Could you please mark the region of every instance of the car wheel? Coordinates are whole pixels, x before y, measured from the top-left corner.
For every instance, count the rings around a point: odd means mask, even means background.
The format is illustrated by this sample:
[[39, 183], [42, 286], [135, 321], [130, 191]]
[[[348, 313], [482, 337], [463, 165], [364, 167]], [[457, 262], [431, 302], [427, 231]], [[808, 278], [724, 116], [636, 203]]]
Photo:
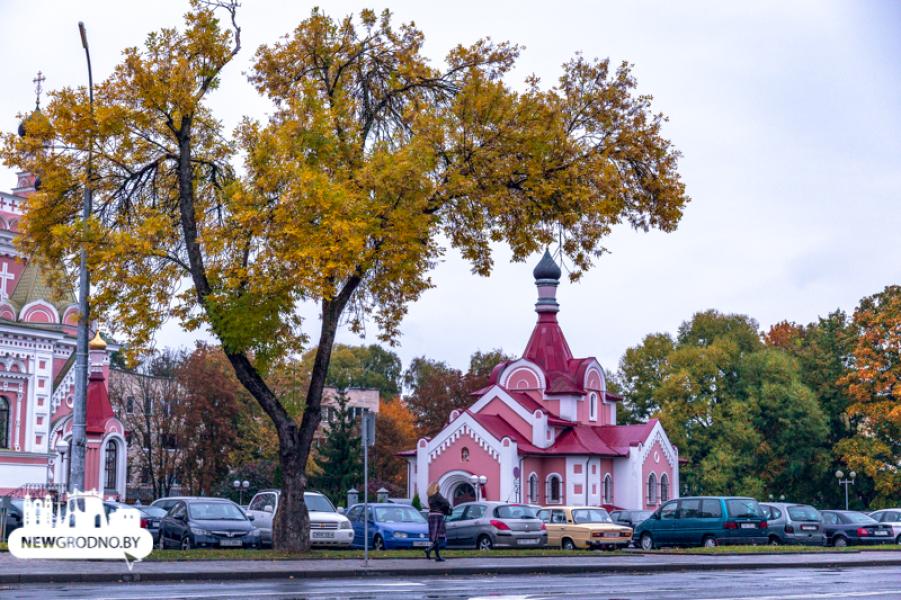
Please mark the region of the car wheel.
[[842, 548], [847, 547], [848, 544], [846, 538], [845, 538], [841, 536], [838, 536], [834, 538], [833, 542], [833, 546], [838, 548]]
[[712, 548], [717, 546], [716, 538], [710, 537], [709, 536], [703, 539], [703, 546], [706, 548]]
[[380, 535], [376, 534], [373, 539], [373, 549], [379, 551], [385, 551], [385, 546], [383, 538]]
[[896, 543], [900, 545], [901, 545], [901, 535], [899, 535], [896, 539]]
[[654, 544], [652, 536], [648, 533], [643, 533], [640, 539], [640, 543], [642, 550], [649, 551], [654, 549]]
[[564, 538], [562, 541], [562, 549], [572, 551], [570, 550], [575, 550], [576, 547], [573, 541], [569, 538]]
[[164, 538], [161, 531], [158, 542], [158, 549], [163, 550], [167, 549], [166, 548]]
[[494, 547], [490, 537], [486, 535], [482, 535], [477, 539], [476, 549], [484, 551], [490, 550]]
[[779, 538], [777, 537], [779, 536], [770, 536], [768, 544], [772, 546], [777, 546], [781, 543]]
[[184, 550], [190, 550], [192, 547], [192, 542], [190, 536], [186, 536], [182, 538], [181, 543], [181, 549]]

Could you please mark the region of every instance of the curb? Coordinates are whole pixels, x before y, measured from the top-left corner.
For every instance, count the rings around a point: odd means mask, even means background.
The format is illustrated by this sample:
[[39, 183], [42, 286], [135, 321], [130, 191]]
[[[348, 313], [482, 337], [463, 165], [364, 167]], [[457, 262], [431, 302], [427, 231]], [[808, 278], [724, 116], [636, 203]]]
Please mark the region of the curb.
[[75, 583], [179, 582], [184, 581], [211, 581], [359, 578], [389, 576], [421, 577], [463, 575], [571, 574], [578, 573], [667, 573], [672, 572], [820, 568], [836, 568], [901, 566], [901, 558], [867, 560], [802, 562], [759, 562], [739, 564], [729, 563], [702, 563], [696, 564], [668, 563], [625, 565], [598, 565], [574, 564], [514, 565], [466, 566], [433, 566], [418, 568], [371, 568], [317, 570], [235, 571], [193, 571], [181, 573], [152, 572], [100, 573], [38, 573], [0, 574], [0, 584]]

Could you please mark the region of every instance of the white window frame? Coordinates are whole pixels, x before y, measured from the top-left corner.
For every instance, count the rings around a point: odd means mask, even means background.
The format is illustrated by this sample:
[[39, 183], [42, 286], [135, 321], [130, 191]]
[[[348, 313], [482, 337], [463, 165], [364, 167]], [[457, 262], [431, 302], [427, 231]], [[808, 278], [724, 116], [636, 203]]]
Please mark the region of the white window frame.
[[598, 420], [598, 396], [596, 392], [591, 392], [589, 396], [589, 420], [594, 422]]

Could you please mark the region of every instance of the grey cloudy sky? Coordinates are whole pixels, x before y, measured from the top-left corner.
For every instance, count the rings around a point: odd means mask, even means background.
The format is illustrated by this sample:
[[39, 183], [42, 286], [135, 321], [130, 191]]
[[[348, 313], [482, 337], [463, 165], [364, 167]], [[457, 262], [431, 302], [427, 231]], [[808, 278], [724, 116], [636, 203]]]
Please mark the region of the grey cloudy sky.
[[[709, 308], [752, 315], [764, 328], [781, 319], [808, 322], [838, 307], [851, 311], [858, 299], [899, 281], [901, 254], [901, 3], [889, 0], [709, 2], [570, 2], [490, 1], [422, 2], [393, 0], [383, 3], [340, 1], [319, 2], [328, 13], [339, 16], [366, 7], [391, 9], [399, 20], [414, 20], [427, 36], [426, 50], [437, 62], [451, 46], [487, 35], [524, 44], [525, 50], [509, 82], [517, 86], [531, 72], [550, 85], [573, 52], [633, 62], [641, 92], [655, 95], [655, 108], [670, 116], [664, 132], [684, 154], [680, 167], [692, 200], [676, 233], [616, 231], [606, 243], [610, 251], [580, 283], [560, 285], [561, 321], [576, 355], [594, 355], [609, 369], [615, 369], [622, 352], [649, 332], [671, 331], [697, 311]], [[84, 81], [84, 64], [76, 24], [81, 19], [88, 25], [96, 79], [107, 76], [124, 46], [139, 44], [150, 30], [179, 23], [187, 3], [169, 0], [156, 2], [0, 0], [0, 53], [4, 58], [0, 122], [7, 131], [16, 127], [15, 114], [33, 106], [32, 77], [40, 68], [50, 88]], [[405, 364], [422, 353], [464, 368], [472, 351], [500, 347], [511, 353], [521, 353], [534, 322], [531, 264], [513, 264], [501, 247], [493, 276], [487, 279], [471, 275], [467, 264], [451, 251], [432, 275], [437, 286], [409, 309], [398, 351]], [[229, 129], [245, 114], [263, 118], [268, 108], [243, 78], [254, 48], [287, 32], [308, 14], [314, 3], [267, 0], [245, 0], [240, 16], [246, 50], [227, 69], [212, 104]], [[160, 335], [160, 344], [185, 345], [193, 339], [171, 323]], [[0, 188], [14, 186], [13, 171], [0, 167]], [[307, 331], [315, 330], [316, 309], [306, 307]], [[357, 344], [359, 340], [345, 332], [340, 341]]]

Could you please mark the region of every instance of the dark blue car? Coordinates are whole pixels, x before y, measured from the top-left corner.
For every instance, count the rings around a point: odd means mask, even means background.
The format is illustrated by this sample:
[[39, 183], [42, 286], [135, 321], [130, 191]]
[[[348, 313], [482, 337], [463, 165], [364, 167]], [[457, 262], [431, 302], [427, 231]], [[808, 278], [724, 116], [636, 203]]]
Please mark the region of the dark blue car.
[[702, 546], [709, 547], [725, 544], [766, 544], [768, 540], [768, 524], [760, 506], [755, 499], [743, 497], [686, 497], [666, 503], [634, 529], [633, 538], [643, 550], [649, 550], [663, 546]]
[[[368, 504], [369, 520], [368, 527], [369, 547], [377, 550], [415, 548], [424, 548], [429, 545], [427, 521], [418, 510], [409, 505], [389, 503]], [[364, 504], [355, 504], [347, 511], [346, 516], [350, 521], [354, 531], [353, 547], [361, 549], [364, 545]]]

